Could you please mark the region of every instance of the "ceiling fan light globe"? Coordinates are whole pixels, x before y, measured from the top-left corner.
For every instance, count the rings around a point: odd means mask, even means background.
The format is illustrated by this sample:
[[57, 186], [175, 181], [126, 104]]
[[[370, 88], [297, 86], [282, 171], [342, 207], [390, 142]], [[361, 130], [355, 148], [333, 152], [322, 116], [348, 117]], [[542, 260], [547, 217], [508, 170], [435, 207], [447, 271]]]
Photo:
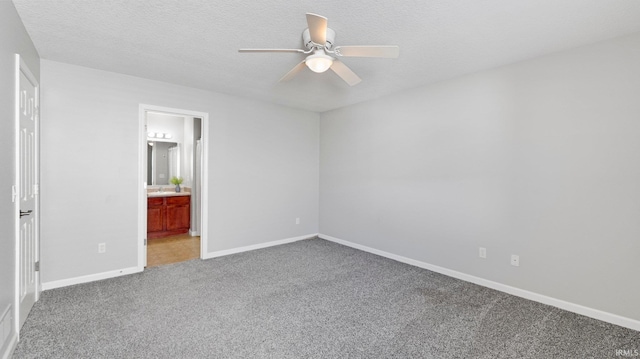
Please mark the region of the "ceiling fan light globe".
[[327, 71], [331, 67], [333, 63], [333, 59], [329, 56], [322, 54], [310, 55], [306, 60], [305, 63], [310, 70], [317, 73], [321, 73]]

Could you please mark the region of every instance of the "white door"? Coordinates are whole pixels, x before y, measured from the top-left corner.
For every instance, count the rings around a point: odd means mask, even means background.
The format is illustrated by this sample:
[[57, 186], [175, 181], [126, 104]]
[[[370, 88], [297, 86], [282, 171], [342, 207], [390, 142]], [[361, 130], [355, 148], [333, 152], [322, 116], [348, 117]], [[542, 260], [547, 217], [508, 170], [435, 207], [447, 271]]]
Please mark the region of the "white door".
[[22, 63], [19, 70], [18, 119], [19, 124], [17, 141], [18, 149], [18, 163], [17, 180], [19, 215], [18, 246], [18, 288], [19, 328], [23, 325], [36, 299], [37, 293], [36, 261], [38, 256], [38, 171], [38, 140], [37, 136], [38, 120], [38, 84]]

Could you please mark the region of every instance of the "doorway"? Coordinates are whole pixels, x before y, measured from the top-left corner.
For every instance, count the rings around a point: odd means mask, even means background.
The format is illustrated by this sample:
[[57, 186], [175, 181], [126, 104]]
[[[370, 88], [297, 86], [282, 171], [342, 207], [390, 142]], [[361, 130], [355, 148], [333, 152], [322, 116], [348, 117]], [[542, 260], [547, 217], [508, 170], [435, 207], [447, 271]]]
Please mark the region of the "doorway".
[[140, 105], [140, 151], [139, 166], [140, 190], [138, 222], [139, 228], [138, 266], [141, 271], [145, 267], [197, 258], [204, 258], [207, 251], [207, 221], [202, 219], [207, 219], [207, 151], [208, 113], [148, 105]]

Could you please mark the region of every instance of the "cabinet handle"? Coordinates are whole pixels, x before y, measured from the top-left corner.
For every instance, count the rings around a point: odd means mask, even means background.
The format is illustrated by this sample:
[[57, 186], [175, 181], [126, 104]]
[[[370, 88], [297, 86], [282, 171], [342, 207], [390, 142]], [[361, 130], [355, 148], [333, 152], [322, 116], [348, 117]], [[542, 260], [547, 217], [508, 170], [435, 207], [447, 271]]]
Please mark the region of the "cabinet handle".
[[33, 211], [34, 210], [30, 210], [24, 211], [20, 210], [20, 212], [19, 210], [20, 218], [24, 216], [30, 215]]

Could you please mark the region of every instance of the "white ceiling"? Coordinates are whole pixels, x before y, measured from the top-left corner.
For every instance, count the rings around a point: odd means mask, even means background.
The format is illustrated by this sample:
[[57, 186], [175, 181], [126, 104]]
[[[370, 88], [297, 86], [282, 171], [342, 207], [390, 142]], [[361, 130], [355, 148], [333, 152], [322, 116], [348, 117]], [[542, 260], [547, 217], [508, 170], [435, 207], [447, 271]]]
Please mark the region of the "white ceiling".
[[[322, 112], [450, 78], [535, 57], [565, 49], [640, 31], [640, 0], [388, 0], [360, 1], [328, 0], [265, 1], [209, 0], [12, 0], [42, 58], [246, 97], [313, 111]], [[282, 76], [304, 58], [302, 54], [284, 53], [260, 54], [239, 54], [238, 48], [302, 48], [301, 33], [306, 27], [305, 12], [312, 12], [328, 17], [330, 27], [336, 31], [336, 45], [400, 45], [399, 59], [342, 58], [344, 62], [364, 80], [351, 88], [331, 72], [316, 74], [306, 69], [289, 83], [277, 83]]]

